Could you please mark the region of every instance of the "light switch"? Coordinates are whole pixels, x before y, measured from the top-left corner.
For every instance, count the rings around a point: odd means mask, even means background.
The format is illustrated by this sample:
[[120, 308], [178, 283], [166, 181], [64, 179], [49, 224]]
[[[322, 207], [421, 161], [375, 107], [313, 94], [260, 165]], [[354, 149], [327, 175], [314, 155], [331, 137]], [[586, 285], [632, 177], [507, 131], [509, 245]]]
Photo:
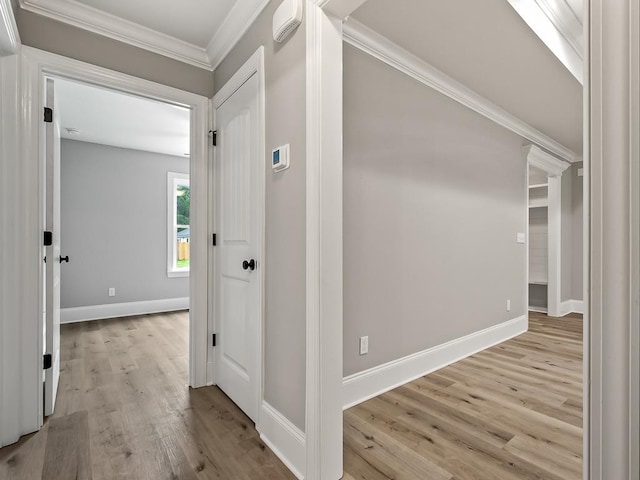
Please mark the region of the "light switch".
[[526, 241], [526, 237], [525, 233], [518, 232], [517, 235], [517, 243], [524, 244]]

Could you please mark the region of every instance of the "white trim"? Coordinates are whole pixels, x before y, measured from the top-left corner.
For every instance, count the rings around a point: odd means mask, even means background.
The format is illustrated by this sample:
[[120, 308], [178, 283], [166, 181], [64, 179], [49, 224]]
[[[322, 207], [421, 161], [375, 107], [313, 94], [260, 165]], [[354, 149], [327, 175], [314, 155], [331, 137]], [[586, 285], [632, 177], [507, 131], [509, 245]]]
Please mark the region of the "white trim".
[[342, 199], [343, 151], [342, 147], [343, 129], [343, 84], [342, 69], [343, 49], [342, 20], [329, 16], [311, 0], [307, 0], [306, 5], [306, 195], [306, 417], [305, 428], [307, 452], [305, 479], [310, 480], [331, 480], [341, 478], [343, 473], [342, 371], [343, 353], [343, 210]]
[[226, 82], [224, 86], [217, 92], [213, 99], [213, 105], [214, 111], [220, 107], [224, 102], [232, 96], [234, 92], [240, 88], [248, 79], [256, 73], [263, 72], [264, 58], [264, 47], [260, 46], [254, 53], [234, 74], [230, 80]]
[[13, 11], [10, 0], [0, 0], [0, 57], [17, 53], [18, 48], [20, 44], [20, 39]]
[[[218, 29], [213, 35], [206, 48], [201, 47], [89, 6], [74, 0], [19, 0], [21, 8], [34, 13], [158, 54], [201, 68], [212, 71], [218, 66], [242, 37], [268, 4], [270, 0], [244, 0], [236, 2]], [[8, 3], [10, 0], [1, 0]]]
[[67, 308], [60, 309], [60, 324], [83, 322], [95, 320], [139, 315], [182, 310], [189, 310], [189, 297], [184, 297], [180, 298], [165, 299], [118, 303]]
[[511, 5], [534, 32], [578, 81], [582, 84], [584, 75], [584, 65], [583, 58], [584, 54], [583, 27], [579, 20], [566, 2], [561, 1], [535, 0], [507, 0]]
[[[209, 168], [208, 187], [208, 197], [207, 204], [211, 206], [208, 213], [208, 224], [210, 233], [215, 233], [215, 204], [216, 193], [214, 189], [216, 176], [215, 173], [215, 168]], [[215, 348], [209, 341], [207, 354], [208, 360], [207, 367], [206, 380], [208, 385], [212, 385], [214, 381], [214, 376]], [[215, 308], [216, 304], [215, 295], [209, 294], [207, 303], [208, 313], [208, 332], [215, 332]], [[215, 289], [215, 284], [213, 281], [215, 274], [215, 253], [216, 248], [212, 242], [208, 242], [209, 255], [208, 268], [211, 288]], [[208, 108], [209, 112], [208, 119], [209, 131], [215, 130], [213, 99], [211, 97], [208, 101]], [[209, 148], [208, 164], [214, 166], [215, 158], [215, 148]]]
[[[207, 269], [207, 214], [207, 179], [208, 173], [207, 150], [207, 98], [198, 95], [36, 49], [22, 46], [23, 68], [23, 132], [24, 138], [40, 140], [23, 143], [22, 165], [33, 166], [37, 172], [24, 187], [34, 201], [33, 209], [29, 211], [39, 213], [24, 218], [33, 218], [27, 229], [26, 241], [34, 245], [33, 258], [40, 258], [40, 248], [42, 232], [43, 203], [41, 179], [43, 175], [43, 167], [41, 163], [43, 143], [42, 127], [43, 89], [45, 77], [69, 78], [189, 108], [191, 112], [190, 176], [191, 198], [191, 258], [193, 266], [190, 273], [190, 313], [189, 384], [193, 387], [206, 385], [206, 372], [208, 344], [207, 311], [208, 280]], [[32, 357], [41, 363], [42, 345], [33, 345], [23, 351], [23, 355]], [[41, 292], [38, 299], [23, 295], [25, 302], [39, 303], [38, 311], [43, 312]], [[38, 292], [38, 282], [23, 287], [22, 292]], [[38, 323], [39, 331], [42, 326], [40, 317]]]
[[638, 38], [640, 33], [638, 0], [589, 0], [589, 89], [588, 118], [589, 157], [588, 169], [590, 221], [589, 268], [585, 270], [589, 283], [588, 311], [590, 330], [589, 386], [588, 407], [590, 439], [588, 465], [591, 480], [638, 480], [640, 473], [634, 466], [638, 464], [638, 370], [637, 358], [638, 352], [638, 222], [639, 159], [638, 118]]
[[629, 439], [630, 448], [629, 468], [631, 480], [640, 480], [640, 4], [632, 1], [629, 14], [630, 24], [630, 106], [631, 110], [630, 119], [630, 162], [631, 166], [630, 177], [631, 204], [630, 209], [630, 266], [630, 309], [629, 348], [630, 353], [629, 366], [629, 424], [631, 425]]
[[[547, 174], [547, 200], [546, 205], [548, 209], [548, 243], [547, 292], [547, 309], [550, 316], [557, 317], [561, 316], [561, 216], [561, 175], [571, 165], [567, 162], [563, 161], [544, 151], [535, 145], [527, 145], [523, 149], [528, 165], [541, 169]], [[537, 203], [529, 202], [529, 206], [542, 206]]]
[[344, 23], [344, 40], [349, 44], [376, 58], [425, 85], [443, 94], [500, 125], [564, 159], [570, 162], [578, 161], [579, 157], [576, 153], [538, 130], [507, 112], [496, 105], [416, 56], [412, 54], [383, 36], [351, 18]]
[[305, 434], [277, 410], [265, 401], [262, 401], [261, 417], [262, 421], [259, 429], [260, 437], [263, 441], [299, 480], [303, 480], [305, 468], [306, 456]]
[[151, 29], [73, 0], [20, 0], [20, 7], [26, 10], [109, 38], [207, 70], [213, 70], [211, 63], [205, 49], [176, 38]]
[[[257, 193], [261, 204], [258, 214], [259, 233], [258, 238], [259, 256], [257, 260], [260, 267], [256, 270], [260, 280], [259, 306], [260, 318], [258, 324], [258, 349], [257, 353], [259, 362], [258, 396], [255, 400], [256, 422], [256, 428], [260, 431], [262, 423], [262, 405], [264, 393], [265, 363], [264, 355], [265, 331], [264, 325], [265, 317], [265, 293], [267, 264], [266, 259], [266, 189], [265, 170], [263, 162], [266, 149], [266, 91], [264, 46], [260, 46], [254, 53], [233, 75], [211, 100], [214, 129], [216, 120], [215, 111], [227, 100], [252, 76], [256, 74], [258, 81], [258, 102], [257, 123], [258, 137], [257, 141], [258, 159], [258, 179], [259, 189]], [[216, 284], [216, 265], [222, 264], [219, 258], [219, 249], [214, 249], [207, 269], [212, 272], [214, 297], [213, 301], [209, 303], [210, 313], [212, 317], [213, 331], [218, 330], [219, 321], [216, 312], [218, 290]], [[214, 170], [208, 179], [212, 193], [211, 198], [215, 206], [216, 191], [215, 174], [218, 168], [216, 155], [214, 150]], [[215, 384], [215, 351], [211, 349], [212, 358], [209, 367], [209, 380]], [[217, 229], [215, 207], [209, 218], [212, 223], [214, 233]]]
[[571, 313], [583, 314], [583, 300], [567, 300], [562, 302], [561, 301], [560, 312], [560, 317], [566, 316]]
[[236, 2], [218, 30], [214, 35], [207, 46], [206, 51], [210, 60], [211, 70], [215, 70], [246, 32], [269, 2], [269, 0], [243, 0]]
[[367, 400], [426, 375], [469, 356], [515, 337], [527, 331], [528, 327], [528, 318], [524, 315], [508, 321], [445, 343], [425, 350], [346, 377], [343, 382], [344, 386], [343, 406], [345, 410]]
[[524, 304], [525, 308], [529, 308], [530, 296], [530, 268], [529, 264], [530, 260], [530, 199], [529, 186], [530, 180], [530, 170], [526, 161], [525, 162], [525, 174], [524, 197], [525, 219], [525, 280], [524, 291], [525, 289]]
[[[546, 172], [548, 176], [557, 176], [562, 174], [570, 165], [570, 164], [553, 156], [539, 148], [537, 145], [528, 145], [522, 148], [529, 164]], [[581, 157], [576, 160], [581, 160]]]
[[315, 0], [315, 4], [323, 10], [328, 15], [340, 19], [345, 19], [367, 1], [365, 0]]
[[[33, 190], [39, 189], [38, 164], [21, 162], [23, 131], [25, 120], [22, 116], [31, 114], [22, 107], [22, 89], [23, 81], [20, 54], [0, 58], [0, 223], [14, 228], [0, 228], [0, 286], [0, 366], [0, 426], [0, 447], [16, 442], [20, 436], [37, 430], [41, 426], [43, 415], [42, 372], [43, 331], [37, 327], [43, 325], [43, 312], [36, 297], [42, 298], [42, 289], [38, 283], [41, 268], [40, 253], [44, 254], [41, 241], [42, 226], [33, 217], [39, 208], [37, 195], [33, 195]], [[39, 348], [40, 357], [29, 354]], [[33, 292], [30, 297], [26, 292]]]
[[562, 182], [560, 176], [549, 176], [548, 179], [548, 247], [547, 306], [549, 315], [555, 317], [561, 316], [561, 291], [562, 265], [561, 261], [562, 249], [562, 230], [561, 191]]
[[591, 460], [590, 455], [593, 432], [591, 428], [591, 383], [593, 379], [590, 366], [592, 348], [591, 344], [590, 293], [590, 225], [591, 209], [590, 200], [591, 196], [590, 185], [591, 171], [590, 113], [591, 109], [590, 104], [591, 85], [590, 74], [591, 63], [590, 28], [591, 21], [590, 6], [590, 0], [585, 0], [583, 4], [585, 45], [584, 60], [583, 107], [583, 194], [583, 214], [582, 221], [583, 257], [582, 261], [583, 281], [582, 289], [583, 297], [583, 411], [583, 446], [582, 450], [583, 458], [582, 466], [583, 474], [583, 480], [591, 479], [590, 468]]

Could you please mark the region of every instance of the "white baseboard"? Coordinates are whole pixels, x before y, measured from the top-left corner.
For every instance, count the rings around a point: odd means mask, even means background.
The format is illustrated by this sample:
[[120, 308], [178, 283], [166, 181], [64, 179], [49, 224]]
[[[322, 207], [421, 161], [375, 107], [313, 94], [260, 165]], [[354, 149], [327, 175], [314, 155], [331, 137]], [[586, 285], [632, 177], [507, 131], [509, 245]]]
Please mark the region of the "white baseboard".
[[303, 480], [306, 467], [306, 457], [305, 434], [278, 411], [269, 404], [263, 401], [260, 419], [260, 436], [263, 441], [299, 480]]
[[61, 309], [60, 314], [60, 322], [64, 324], [94, 320], [147, 314], [189, 309], [189, 297], [177, 298], [109, 304], [77, 307]]
[[382, 365], [345, 377], [343, 381], [343, 404], [346, 409], [421, 377], [478, 352], [526, 332], [528, 328], [528, 321], [526, 315], [517, 318], [472, 334], [451, 341]]
[[572, 313], [576, 313], [583, 314], [583, 300], [568, 300], [561, 303], [560, 312], [560, 316], [564, 316]]

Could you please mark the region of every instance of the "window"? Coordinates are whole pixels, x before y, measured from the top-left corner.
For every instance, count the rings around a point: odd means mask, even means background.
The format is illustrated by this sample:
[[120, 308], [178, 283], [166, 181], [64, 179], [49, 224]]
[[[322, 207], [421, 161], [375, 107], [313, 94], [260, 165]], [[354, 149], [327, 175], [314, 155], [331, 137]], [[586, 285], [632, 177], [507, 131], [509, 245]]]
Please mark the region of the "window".
[[190, 249], [190, 194], [189, 175], [180, 173], [169, 172], [168, 175], [168, 254], [168, 267], [167, 271], [169, 277], [189, 276]]

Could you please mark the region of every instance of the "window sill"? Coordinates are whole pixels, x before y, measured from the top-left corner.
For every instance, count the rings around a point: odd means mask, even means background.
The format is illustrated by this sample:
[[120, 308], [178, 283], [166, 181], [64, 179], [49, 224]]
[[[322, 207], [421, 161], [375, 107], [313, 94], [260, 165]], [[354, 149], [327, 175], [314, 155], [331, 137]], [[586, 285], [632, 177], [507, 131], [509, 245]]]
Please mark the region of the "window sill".
[[187, 271], [169, 271], [168, 270], [167, 275], [169, 278], [188, 277], [189, 277], [189, 270], [185, 270]]

